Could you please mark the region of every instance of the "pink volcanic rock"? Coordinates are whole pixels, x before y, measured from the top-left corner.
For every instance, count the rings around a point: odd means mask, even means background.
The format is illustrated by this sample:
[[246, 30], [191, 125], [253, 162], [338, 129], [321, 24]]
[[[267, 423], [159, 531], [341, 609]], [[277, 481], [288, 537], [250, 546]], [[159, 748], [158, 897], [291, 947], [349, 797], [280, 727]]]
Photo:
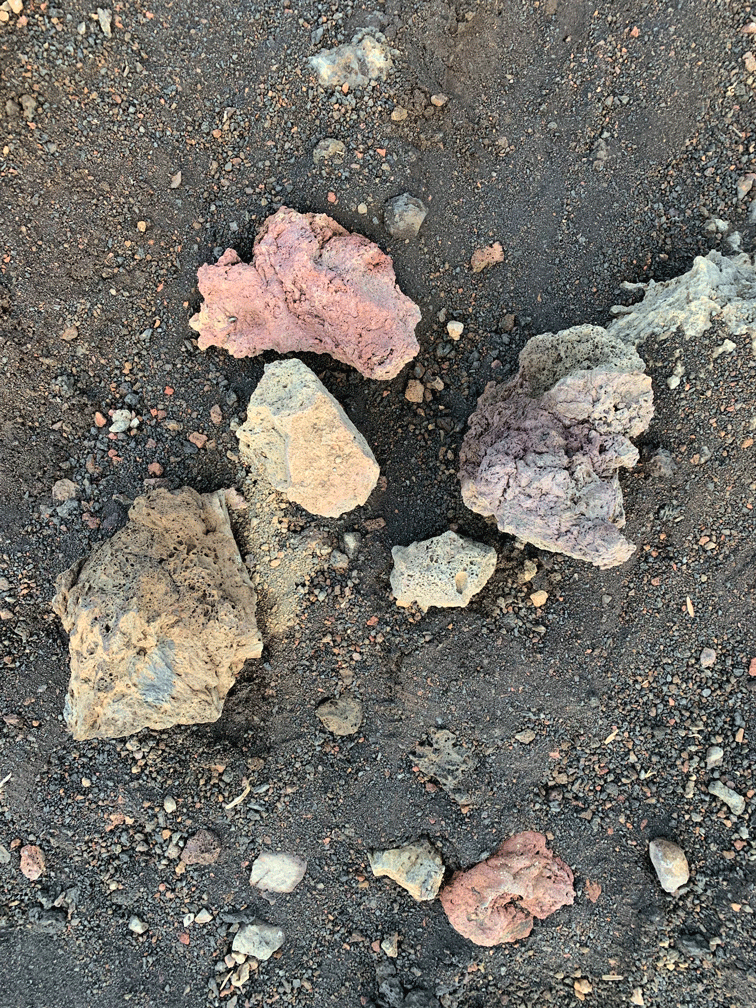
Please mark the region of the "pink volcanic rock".
[[227, 249], [215, 265], [202, 265], [198, 272], [198, 285], [205, 302], [189, 324], [199, 333], [199, 347], [224, 346], [234, 357], [255, 356], [267, 349], [327, 353], [370, 378], [386, 380], [393, 378], [420, 350], [413, 332], [421, 317], [418, 307], [398, 289], [391, 259], [364, 236], [350, 233], [325, 214], [301, 214], [284, 206], [266, 221], [255, 241], [252, 263], [242, 263], [234, 249]]
[[537, 832], [527, 831], [515, 835], [505, 842], [494, 855], [467, 871], [456, 874], [449, 885], [442, 889], [440, 899], [449, 921], [456, 931], [479, 946], [491, 946], [514, 941], [527, 936], [531, 931], [534, 917], [543, 919], [561, 907], [574, 902], [573, 874], [568, 865], [546, 848], [546, 837]]

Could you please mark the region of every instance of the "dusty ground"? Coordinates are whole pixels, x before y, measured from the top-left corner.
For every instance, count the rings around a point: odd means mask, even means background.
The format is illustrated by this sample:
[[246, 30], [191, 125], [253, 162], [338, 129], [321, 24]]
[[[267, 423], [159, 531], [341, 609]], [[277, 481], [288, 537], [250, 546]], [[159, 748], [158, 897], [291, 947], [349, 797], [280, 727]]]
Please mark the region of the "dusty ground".
[[[736, 179], [754, 166], [754, 79], [743, 59], [754, 38], [738, 32], [756, 13], [748, 2], [553, 0], [458, 4], [388, 0], [374, 17], [398, 51], [396, 72], [385, 85], [336, 97], [315, 87], [305, 57], [369, 24], [369, 10], [348, 2], [198, 5], [161, 1], [113, 6], [112, 39], [78, 0], [60, 7], [34, 2], [0, 26], [2, 145], [1, 484], [3, 608], [0, 749], [0, 841], [11, 857], [0, 869], [0, 1004], [22, 1006], [362, 1005], [378, 997], [378, 974], [392, 961], [404, 990], [427, 991], [445, 1007], [575, 1003], [575, 978], [588, 979], [587, 1003], [659, 1006], [756, 1004], [756, 844], [748, 829], [754, 807], [754, 633], [753, 416], [754, 360], [746, 343], [713, 361], [714, 331], [695, 347], [668, 340], [641, 348], [654, 380], [658, 413], [642, 449], [668, 448], [678, 465], [671, 478], [652, 477], [643, 465], [624, 478], [629, 536], [640, 546], [629, 564], [604, 574], [563, 558], [521, 550], [461, 505], [454, 461], [465, 421], [486, 381], [513, 371], [519, 346], [534, 332], [606, 318], [624, 280], [669, 278], [725, 239], [709, 218], [727, 219], [751, 250], [756, 229], [736, 196]], [[387, 481], [362, 510], [322, 523], [248, 485], [263, 520], [240, 534], [259, 562], [264, 659], [241, 678], [219, 723], [119, 741], [72, 744], [60, 720], [67, 679], [66, 639], [49, 609], [54, 575], [117, 528], [157, 462], [170, 486], [243, 486], [229, 421], [240, 415], [264, 363], [197, 351], [186, 321], [197, 303], [196, 268], [229, 245], [248, 255], [258, 223], [279, 204], [327, 212], [391, 252], [401, 287], [422, 306], [420, 366], [446, 384], [421, 409], [404, 401], [407, 374], [383, 386], [322, 358], [308, 358], [372, 445]], [[452, 867], [468, 866], [523, 827], [543, 830], [575, 872], [579, 897], [514, 947], [476, 949], [449, 928], [439, 904], [420, 905], [367, 869], [366, 850], [429, 835]], [[501, 568], [466, 611], [398, 611], [387, 594], [391, 547], [452, 526], [498, 547]], [[218, 996], [233, 926], [247, 914], [261, 916], [287, 931], [281, 955], [260, 966], [241, 994]], [[438, 726], [452, 730], [475, 762], [463, 807], [412, 769], [414, 746]], [[310, 870], [297, 892], [268, 905], [247, 886], [248, 862], [268, 845], [306, 855]], [[692, 866], [691, 884], [676, 898], [661, 892], [646, 856], [647, 840], [660, 834], [681, 842]], [[379, 223], [383, 200], [408, 190], [431, 207], [418, 241], [392, 244]], [[363, 733], [339, 742], [320, 729], [314, 706], [344, 687], [365, 703]], [[178, 873], [167, 849], [200, 827], [214, 829], [224, 842], [219, 864]], [[351, 528], [363, 534], [362, 548], [345, 575], [319, 568], [317, 545], [327, 552]], [[137, 434], [110, 442], [94, 424], [94, 414], [126, 405], [143, 418]], [[312, 147], [325, 136], [341, 137], [348, 151], [342, 166], [313, 166]], [[83, 488], [80, 509], [58, 515], [49, 490], [63, 476]], [[717, 774], [749, 800], [738, 818], [705, 790]], [[19, 871], [19, 847], [32, 842], [43, 848], [47, 873], [31, 883]], [[472, 276], [470, 253], [496, 239], [506, 248], [505, 263]], [[440, 309], [467, 325], [459, 344], [446, 342]], [[688, 376], [674, 392], [665, 384], [679, 350]], [[721, 768], [705, 770], [704, 753], [714, 743], [725, 749]], [[396, 933], [400, 955], [389, 961], [375, 943]], [[527, 556], [539, 564], [532, 586], [516, 580]], [[214, 914], [208, 925], [182, 923], [203, 905]], [[534, 586], [550, 593], [542, 611], [527, 600]], [[699, 666], [703, 647], [717, 651], [712, 669]], [[134, 914], [149, 926], [139, 937], [126, 926]], [[530, 726], [536, 738], [525, 746], [513, 736]], [[200, 451], [187, 437], [194, 431], [210, 437]], [[450, 97], [441, 111], [428, 102], [439, 91]], [[400, 124], [389, 119], [396, 104], [410, 112]], [[229, 811], [247, 779], [253, 793]]]

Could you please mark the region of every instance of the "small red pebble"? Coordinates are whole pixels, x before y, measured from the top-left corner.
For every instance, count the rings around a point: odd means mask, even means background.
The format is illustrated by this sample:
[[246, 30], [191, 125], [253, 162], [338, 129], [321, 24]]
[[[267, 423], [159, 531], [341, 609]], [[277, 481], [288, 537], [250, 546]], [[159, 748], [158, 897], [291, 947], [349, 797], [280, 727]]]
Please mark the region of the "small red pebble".
[[164, 470], [163, 469], [162, 465], [156, 462], [153, 462], [148, 465], [148, 472], [152, 475], [157, 477], [162, 476]]
[[337, 201], [337, 197], [335, 193], [331, 191], [329, 191], [327, 197], [329, 203], [335, 204]]
[[194, 431], [188, 435], [188, 440], [192, 443], [196, 445], [200, 449], [204, 447], [208, 439], [207, 435]]
[[96, 412], [94, 416], [94, 420], [97, 427], [100, 428], [104, 427], [107, 423], [107, 419], [100, 412]]
[[756, 677], [756, 658], [752, 658], [750, 662], [748, 672], [749, 676]]
[[171, 386], [166, 386], [164, 389], [164, 394], [167, 395], [172, 395], [174, 392], [174, 388], [170, 387]]
[[178, 937], [179, 942], [187, 946], [190, 944], [190, 937], [188, 933], [182, 931]]
[[20, 869], [26, 878], [33, 881], [39, 878], [45, 872], [45, 861], [44, 854], [38, 846], [34, 845], [25, 845], [21, 850]]

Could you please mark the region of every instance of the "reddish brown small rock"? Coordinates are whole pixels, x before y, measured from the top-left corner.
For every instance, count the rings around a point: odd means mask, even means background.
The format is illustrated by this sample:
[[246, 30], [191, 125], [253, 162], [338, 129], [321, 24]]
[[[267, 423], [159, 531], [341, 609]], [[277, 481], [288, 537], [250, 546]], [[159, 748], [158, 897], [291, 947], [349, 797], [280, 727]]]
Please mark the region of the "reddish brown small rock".
[[198, 345], [202, 349], [215, 345], [226, 348], [234, 357], [255, 356], [267, 349], [327, 353], [373, 379], [392, 380], [420, 349], [413, 330], [421, 318], [418, 307], [398, 289], [391, 260], [377, 245], [360, 234], [351, 234], [326, 214], [301, 214], [284, 206], [265, 222], [255, 242], [252, 263], [243, 263], [233, 249], [227, 249], [215, 265], [205, 264], [198, 270], [198, 285], [205, 302], [189, 323], [199, 334]]
[[45, 872], [45, 858], [41, 849], [35, 845], [27, 845], [21, 848], [20, 855], [20, 866], [22, 874], [28, 879], [33, 881], [39, 878]]
[[487, 860], [464, 872], [457, 873], [450, 884], [441, 891], [440, 899], [449, 921], [456, 931], [479, 946], [491, 946], [515, 941], [530, 934], [534, 918], [543, 919], [561, 907], [574, 902], [573, 874], [568, 865], [546, 848], [546, 837], [537, 832], [526, 831], [510, 838]]
[[189, 838], [180, 856], [180, 860], [186, 864], [193, 865], [207, 865], [215, 863], [218, 859], [221, 848], [220, 840], [215, 834], [207, 830], [200, 830]]

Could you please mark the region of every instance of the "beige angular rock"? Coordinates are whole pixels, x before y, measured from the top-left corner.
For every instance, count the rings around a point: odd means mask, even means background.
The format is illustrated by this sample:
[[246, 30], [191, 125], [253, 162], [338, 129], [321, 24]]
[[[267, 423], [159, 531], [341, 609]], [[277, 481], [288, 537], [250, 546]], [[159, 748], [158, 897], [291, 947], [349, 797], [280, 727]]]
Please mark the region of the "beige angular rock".
[[363, 707], [360, 701], [353, 697], [343, 695], [339, 697], [326, 700], [317, 707], [316, 715], [326, 729], [338, 736], [346, 736], [356, 733], [362, 724], [363, 716]]
[[422, 542], [415, 542], [406, 547], [396, 546], [391, 550], [394, 564], [390, 579], [393, 594], [399, 606], [409, 606], [415, 601], [424, 612], [431, 606], [446, 607], [465, 607], [472, 597], [483, 588], [495, 570], [498, 555], [493, 548], [449, 532]]
[[687, 859], [682, 849], [674, 842], [660, 838], [649, 841], [649, 856], [662, 888], [669, 893], [674, 893], [689, 880], [689, 869]]
[[567, 864], [547, 849], [545, 835], [527, 830], [508, 839], [493, 856], [470, 869], [456, 874], [450, 883], [440, 892], [440, 899], [452, 928], [479, 946], [492, 946], [523, 939], [531, 932], [534, 918], [543, 919], [563, 906], [574, 902], [573, 873]]
[[279, 928], [262, 921], [255, 921], [254, 923], [242, 925], [234, 936], [232, 950], [241, 954], [253, 957], [261, 961], [266, 961], [283, 945], [285, 938], [284, 932]]
[[246, 422], [237, 430], [243, 462], [259, 465], [272, 486], [313, 514], [336, 517], [365, 503], [377, 483], [380, 471], [370, 447], [349, 419], [340, 405], [310, 369], [300, 360], [277, 361], [266, 365], [264, 374], [249, 402]]
[[294, 854], [288, 853], [262, 852], [253, 863], [249, 881], [250, 885], [264, 892], [289, 893], [293, 891], [301, 881], [307, 871], [307, 861]]
[[284, 206], [265, 221], [255, 241], [252, 263], [243, 263], [234, 250], [228, 248], [215, 265], [202, 265], [198, 272], [198, 285], [205, 302], [189, 323], [199, 334], [198, 344], [201, 350], [217, 344], [236, 357], [255, 356], [268, 349], [328, 354], [373, 379], [390, 380], [420, 351], [414, 330], [421, 317], [418, 307], [398, 289], [391, 260], [377, 245], [361, 235], [350, 233], [326, 214], [302, 214]]
[[53, 607], [69, 636], [71, 675], [64, 713], [68, 727], [75, 739], [128, 736], [144, 728], [161, 729], [175, 725], [216, 721], [221, 713], [224, 699], [247, 660], [261, 656], [262, 642], [255, 620], [255, 593], [231, 531], [223, 491], [201, 495], [187, 486], [173, 493], [161, 488], [134, 500], [127, 525], [58, 577]]
[[355, 35], [350, 43], [326, 50], [308, 58], [308, 63], [317, 76], [318, 83], [325, 88], [346, 86], [350, 88], [364, 87], [374, 80], [385, 80], [393, 68], [393, 61], [384, 36], [380, 33], [363, 30]]
[[387, 876], [407, 891], [417, 901], [433, 900], [439, 892], [445, 869], [440, 855], [434, 846], [427, 840], [421, 840], [404, 846], [381, 851], [373, 851], [369, 853], [370, 865], [374, 875], [378, 877]]
[[531, 338], [521, 352], [519, 373], [507, 384], [490, 383], [478, 401], [460, 452], [460, 476], [463, 500], [472, 511], [495, 517], [500, 530], [542, 548], [591, 562], [602, 569], [627, 561], [635, 547], [619, 532], [625, 523], [622, 494], [617, 475], [618, 468], [634, 466], [639, 453], [630, 440], [646, 429], [654, 411], [650, 377], [643, 373], [644, 363], [633, 349], [598, 326], [579, 326], [555, 334], [547, 333]]

